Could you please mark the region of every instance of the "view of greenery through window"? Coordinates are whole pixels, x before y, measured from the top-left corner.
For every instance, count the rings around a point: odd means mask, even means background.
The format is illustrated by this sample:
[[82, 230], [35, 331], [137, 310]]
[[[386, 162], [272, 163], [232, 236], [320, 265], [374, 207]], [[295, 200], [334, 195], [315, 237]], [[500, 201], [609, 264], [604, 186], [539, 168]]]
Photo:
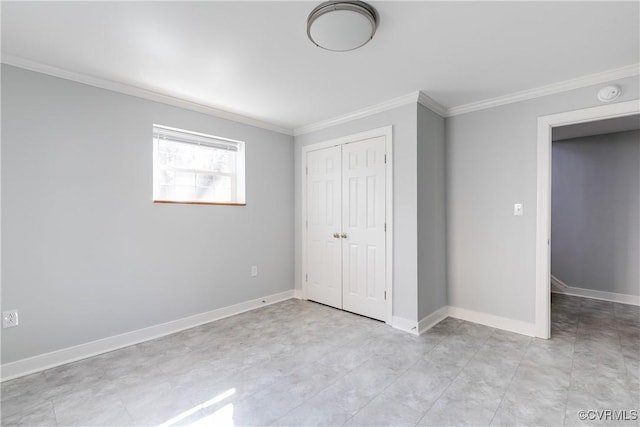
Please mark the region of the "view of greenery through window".
[[[240, 156], [244, 155], [238, 143], [231, 143], [225, 140], [221, 142], [214, 137], [210, 137], [211, 141], [206, 141], [207, 137], [199, 134], [193, 136], [183, 131], [181, 135], [175, 130], [165, 130], [159, 127], [154, 127], [154, 201], [229, 203], [244, 203], [244, 188], [239, 192], [239, 185], [243, 183], [243, 179], [238, 179]], [[244, 162], [242, 157], [242, 167]]]

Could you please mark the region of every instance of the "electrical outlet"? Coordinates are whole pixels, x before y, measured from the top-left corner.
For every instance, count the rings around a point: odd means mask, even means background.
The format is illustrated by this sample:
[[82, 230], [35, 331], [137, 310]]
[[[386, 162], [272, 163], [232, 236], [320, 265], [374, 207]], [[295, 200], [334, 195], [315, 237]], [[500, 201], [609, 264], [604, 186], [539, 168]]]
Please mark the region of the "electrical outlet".
[[3, 312], [3, 328], [7, 328], [14, 327], [18, 326], [18, 311], [17, 309], [15, 310], [10, 310]]
[[258, 276], [258, 267], [256, 266], [251, 266], [251, 277], [255, 277]]

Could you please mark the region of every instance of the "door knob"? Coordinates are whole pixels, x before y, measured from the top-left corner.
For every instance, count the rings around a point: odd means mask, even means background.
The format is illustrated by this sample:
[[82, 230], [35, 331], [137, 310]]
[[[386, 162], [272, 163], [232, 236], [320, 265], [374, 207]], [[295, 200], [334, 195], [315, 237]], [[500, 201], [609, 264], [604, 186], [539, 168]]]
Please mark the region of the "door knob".
[[334, 233], [333, 236], [335, 238], [340, 238], [340, 234], [338, 233]]
[[343, 238], [348, 238], [348, 235], [346, 233], [342, 233], [340, 237]]

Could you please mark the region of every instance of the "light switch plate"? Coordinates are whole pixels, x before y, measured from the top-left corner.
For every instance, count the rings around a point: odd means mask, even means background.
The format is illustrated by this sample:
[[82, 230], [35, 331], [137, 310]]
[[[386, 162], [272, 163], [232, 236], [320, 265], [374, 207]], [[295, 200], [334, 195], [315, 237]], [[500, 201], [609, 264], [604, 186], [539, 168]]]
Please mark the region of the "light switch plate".
[[515, 203], [517, 204], [514, 204], [514, 213], [513, 211], [514, 216], [522, 216], [523, 214], [523, 204], [519, 203]]

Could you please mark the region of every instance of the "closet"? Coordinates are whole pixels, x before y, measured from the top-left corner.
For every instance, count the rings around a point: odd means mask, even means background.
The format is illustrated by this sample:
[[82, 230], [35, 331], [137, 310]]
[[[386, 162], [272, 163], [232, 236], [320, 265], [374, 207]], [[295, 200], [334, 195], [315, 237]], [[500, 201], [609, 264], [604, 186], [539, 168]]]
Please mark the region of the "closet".
[[387, 320], [387, 236], [386, 230], [387, 212], [387, 153], [386, 134], [359, 139], [355, 138], [332, 146], [310, 147], [304, 156], [306, 179], [306, 204], [303, 208], [306, 234], [303, 240], [305, 263], [304, 287], [307, 299], [380, 320]]

